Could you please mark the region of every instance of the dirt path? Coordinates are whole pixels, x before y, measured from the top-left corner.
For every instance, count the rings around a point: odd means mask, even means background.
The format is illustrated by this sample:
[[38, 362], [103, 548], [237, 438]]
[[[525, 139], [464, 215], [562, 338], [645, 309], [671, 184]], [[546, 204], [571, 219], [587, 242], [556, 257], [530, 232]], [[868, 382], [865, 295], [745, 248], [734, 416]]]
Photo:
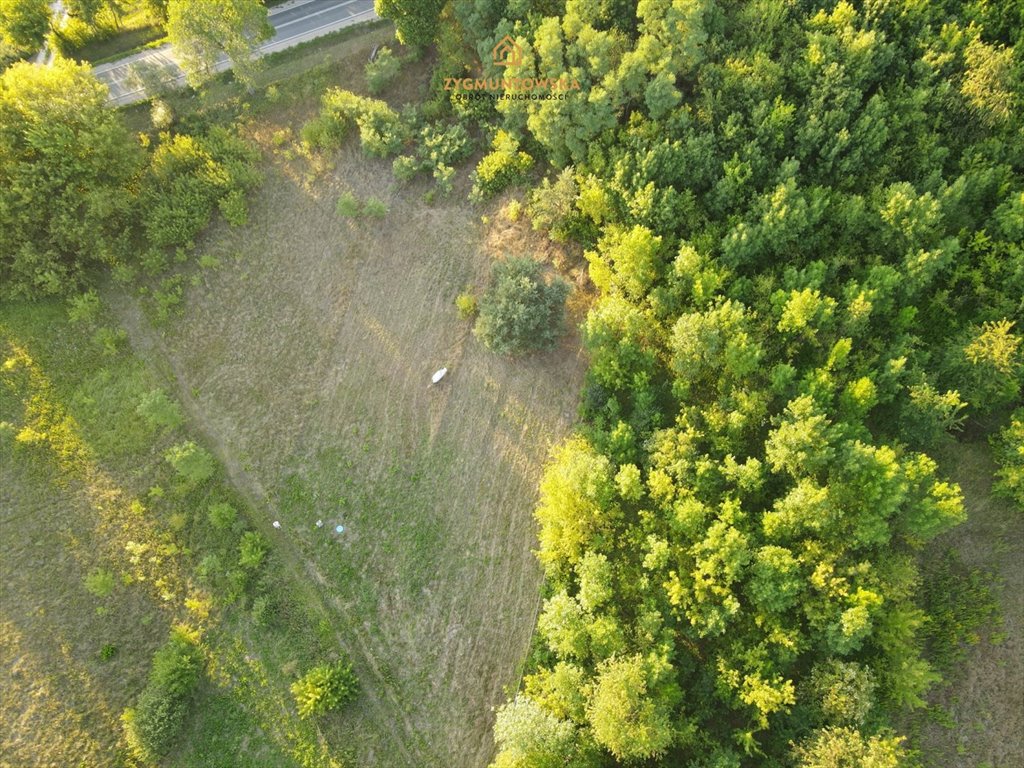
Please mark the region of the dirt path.
[[[214, 432], [207, 428], [203, 412], [190, 391], [182, 369], [167, 352], [159, 336], [146, 319], [137, 301], [120, 289], [108, 291], [105, 298], [129, 337], [133, 350], [170, 382], [188, 417], [190, 430], [201, 437], [223, 466], [231, 483], [246, 501], [251, 511], [250, 522], [272, 545], [289, 568], [283, 575], [303, 597], [306, 604], [318, 614], [330, 617], [332, 628], [345, 621], [344, 609], [336, 598], [327, 597], [323, 592], [328, 582], [312, 561], [303, 557], [288, 537], [273, 528], [267, 493], [258, 479], [246, 471], [230, 447]], [[400, 729], [392, 732], [393, 743], [408, 764], [423, 764], [422, 757], [411, 744], [416, 741], [413, 726], [361, 638], [354, 647], [334, 628], [333, 633], [335, 641], [351, 660], [362, 682], [361, 695], [379, 718], [391, 720], [394, 713], [398, 713]], [[381, 697], [387, 698], [389, 706], [383, 704]], [[313, 587], [314, 581], [321, 589]]]

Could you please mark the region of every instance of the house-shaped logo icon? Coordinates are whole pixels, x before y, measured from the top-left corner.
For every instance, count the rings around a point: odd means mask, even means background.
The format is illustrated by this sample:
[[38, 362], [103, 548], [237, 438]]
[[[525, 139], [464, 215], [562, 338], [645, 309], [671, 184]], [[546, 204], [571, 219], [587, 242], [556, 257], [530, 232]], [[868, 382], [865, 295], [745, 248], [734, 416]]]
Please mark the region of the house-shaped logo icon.
[[509, 36], [505, 35], [492, 50], [493, 63], [497, 66], [519, 66], [522, 62], [522, 50], [519, 44]]

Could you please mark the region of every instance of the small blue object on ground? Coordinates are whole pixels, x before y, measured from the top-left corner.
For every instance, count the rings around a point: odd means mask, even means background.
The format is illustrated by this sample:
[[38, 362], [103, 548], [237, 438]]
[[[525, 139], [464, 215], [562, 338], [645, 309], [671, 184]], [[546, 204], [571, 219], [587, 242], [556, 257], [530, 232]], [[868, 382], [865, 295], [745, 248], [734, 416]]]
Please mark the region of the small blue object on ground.
[[344, 526], [340, 525], [337, 525], [335, 529], [337, 534], [338, 532], [339, 534], [344, 532]]

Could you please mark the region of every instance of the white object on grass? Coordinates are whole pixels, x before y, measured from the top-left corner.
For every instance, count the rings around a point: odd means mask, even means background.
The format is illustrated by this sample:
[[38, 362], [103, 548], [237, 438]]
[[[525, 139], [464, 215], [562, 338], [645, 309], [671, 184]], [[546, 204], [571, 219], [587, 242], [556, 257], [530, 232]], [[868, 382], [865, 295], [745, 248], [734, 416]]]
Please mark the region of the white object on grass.
[[317, 528], [321, 528], [323, 526], [323, 522], [322, 519], [318, 519], [315, 524]]
[[272, 524], [275, 529], [280, 529], [281, 525], [279, 521], [275, 520]]
[[340, 534], [344, 532], [344, 526], [342, 525], [337, 525], [335, 529], [336, 533]]
[[448, 370], [445, 366], [434, 373], [431, 380], [431, 383], [434, 384], [438, 383], [447, 374]]

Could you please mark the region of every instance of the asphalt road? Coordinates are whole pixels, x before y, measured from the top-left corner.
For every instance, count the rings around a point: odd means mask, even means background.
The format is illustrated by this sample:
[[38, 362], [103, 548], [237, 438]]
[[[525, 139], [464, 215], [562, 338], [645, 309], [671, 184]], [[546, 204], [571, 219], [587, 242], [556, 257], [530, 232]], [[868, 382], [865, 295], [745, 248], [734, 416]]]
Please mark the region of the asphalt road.
[[[269, 10], [269, 20], [275, 30], [273, 37], [257, 48], [257, 56], [281, 50], [360, 22], [376, 18], [372, 0], [294, 0]], [[146, 93], [134, 73], [138, 67], [152, 68], [161, 73], [161, 78], [176, 86], [183, 86], [186, 81], [185, 76], [174, 57], [170, 44], [131, 55], [118, 61], [96, 66], [93, 71], [97, 78], [106, 83], [110, 90], [110, 102], [115, 105], [126, 105], [146, 98]], [[215, 71], [220, 72], [231, 68], [227, 56], [220, 56], [214, 67]]]

